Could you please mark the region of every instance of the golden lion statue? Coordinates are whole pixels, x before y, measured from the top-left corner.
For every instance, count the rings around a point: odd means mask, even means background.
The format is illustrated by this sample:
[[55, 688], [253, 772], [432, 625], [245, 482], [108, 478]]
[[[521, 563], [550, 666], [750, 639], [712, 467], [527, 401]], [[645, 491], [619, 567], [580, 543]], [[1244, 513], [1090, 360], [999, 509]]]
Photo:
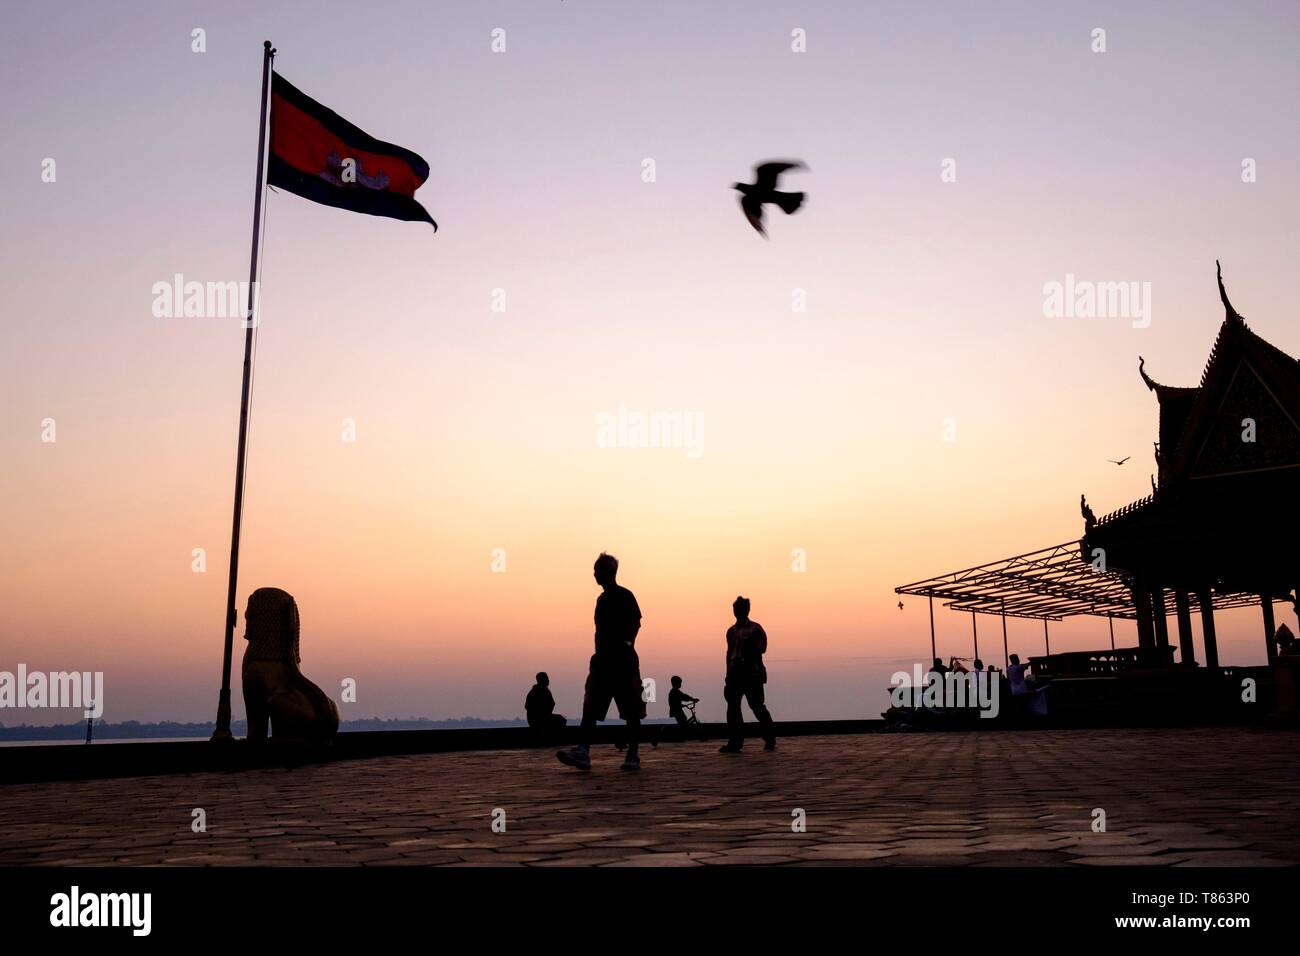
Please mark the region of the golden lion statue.
[[245, 611], [247, 648], [242, 663], [242, 682], [250, 742], [266, 740], [269, 719], [275, 740], [327, 742], [337, 733], [340, 718], [337, 706], [320, 688], [305, 677], [299, 669], [299, 614], [295, 599], [279, 588], [260, 588], [251, 594]]

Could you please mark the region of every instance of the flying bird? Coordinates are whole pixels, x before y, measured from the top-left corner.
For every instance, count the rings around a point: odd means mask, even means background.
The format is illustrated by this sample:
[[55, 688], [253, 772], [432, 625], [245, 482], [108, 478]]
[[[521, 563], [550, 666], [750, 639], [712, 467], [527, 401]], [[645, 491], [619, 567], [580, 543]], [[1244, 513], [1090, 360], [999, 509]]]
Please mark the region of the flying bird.
[[802, 192], [782, 192], [777, 190], [778, 181], [782, 173], [792, 169], [808, 169], [802, 161], [768, 161], [754, 167], [755, 183], [733, 183], [731, 187], [741, 193], [740, 205], [748, 221], [755, 230], [766, 238], [767, 234], [763, 226], [764, 204], [776, 204], [787, 214], [791, 214], [800, 208], [806, 195]]
[[1107, 460], [1110, 462], [1118, 466], [1122, 466], [1132, 456], [1127, 456], [1123, 459], [1118, 461], [1114, 460]]

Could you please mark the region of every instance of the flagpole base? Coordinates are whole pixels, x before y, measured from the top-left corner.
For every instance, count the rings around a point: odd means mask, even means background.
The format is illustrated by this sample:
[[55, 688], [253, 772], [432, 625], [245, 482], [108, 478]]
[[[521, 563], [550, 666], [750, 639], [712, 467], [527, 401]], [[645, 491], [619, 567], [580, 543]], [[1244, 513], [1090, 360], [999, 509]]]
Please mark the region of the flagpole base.
[[229, 689], [222, 689], [220, 693], [217, 720], [213, 735], [210, 740], [214, 742], [235, 740], [230, 728], [231, 722], [231, 693]]

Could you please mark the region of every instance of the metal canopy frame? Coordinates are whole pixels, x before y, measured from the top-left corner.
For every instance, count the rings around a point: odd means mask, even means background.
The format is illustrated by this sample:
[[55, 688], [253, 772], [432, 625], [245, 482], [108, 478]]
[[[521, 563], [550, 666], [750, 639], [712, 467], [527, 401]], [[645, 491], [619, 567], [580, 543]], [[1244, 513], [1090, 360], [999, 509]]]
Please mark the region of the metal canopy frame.
[[[1080, 615], [1089, 615], [1136, 620], [1138, 615], [1131, 592], [1131, 579], [1121, 571], [1100, 571], [1080, 558], [1080, 546], [1078, 540], [896, 587], [895, 593], [937, 598], [955, 610], [1049, 621]], [[1246, 593], [1214, 593], [1213, 602], [1215, 610], [1257, 604], [1260, 596]], [[1175, 593], [1167, 590], [1164, 595], [1165, 614], [1176, 614]]]

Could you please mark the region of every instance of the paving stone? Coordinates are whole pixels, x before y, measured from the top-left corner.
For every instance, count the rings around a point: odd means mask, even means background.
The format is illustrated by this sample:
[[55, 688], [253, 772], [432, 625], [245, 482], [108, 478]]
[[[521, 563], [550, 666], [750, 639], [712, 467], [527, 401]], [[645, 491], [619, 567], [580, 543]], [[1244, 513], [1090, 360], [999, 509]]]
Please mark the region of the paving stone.
[[[580, 775], [559, 765], [549, 751], [502, 751], [415, 755], [252, 772], [0, 785], [0, 865], [106, 866], [357, 865], [693, 866], [697, 865], [1254, 866], [1300, 863], [1300, 734], [1209, 727], [1204, 729], [885, 734], [790, 739], [773, 755], [748, 750], [738, 759], [721, 758], [706, 742], [667, 744], [645, 754], [642, 774], [621, 774], [614, 749], [598, 751], [596, 770]], [[208, 833], [190, 831], [190, 810], [200, 805], [208, 812]], [[507, 808], [507, 833], [491, 833], [492, 808]], [[1092, 833], [1092, 810], [1106, 809], [1109, 832]], [[805, 810], [807, 832], [792, 832], [793, 809]]]

